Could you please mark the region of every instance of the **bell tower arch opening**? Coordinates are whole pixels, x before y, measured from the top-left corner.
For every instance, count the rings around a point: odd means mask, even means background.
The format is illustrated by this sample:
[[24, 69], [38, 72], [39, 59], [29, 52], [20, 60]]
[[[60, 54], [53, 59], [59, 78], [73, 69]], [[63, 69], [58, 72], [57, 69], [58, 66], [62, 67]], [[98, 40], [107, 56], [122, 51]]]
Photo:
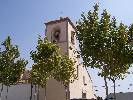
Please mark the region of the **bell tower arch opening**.
[[57, 43], [60, 42], [60, 37], [61, 33], [60, 35], [61, 31], [60, 27], [55, 27], [57, 28], [54, 28], [52, 32], [52, 36], [50, 37], [52, 37], [52, 41], [53, 43]]

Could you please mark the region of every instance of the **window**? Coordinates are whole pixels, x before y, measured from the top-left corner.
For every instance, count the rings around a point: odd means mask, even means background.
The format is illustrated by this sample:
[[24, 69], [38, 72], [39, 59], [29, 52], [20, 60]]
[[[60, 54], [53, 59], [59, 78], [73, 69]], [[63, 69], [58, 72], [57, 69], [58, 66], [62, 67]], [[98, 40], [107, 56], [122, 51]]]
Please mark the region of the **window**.
[[71, 31], [71, 42], [74, 46], [75, 42], [74, 37], [75, 36], [75, 32], [73, 31]]
[[83, 76], [83, 84], [86, 85], [87, 85], [85, 78], [85, 76]]
[[55, 32], [54, 30], [53, 37], [53, 42], [58, 42], [60, 38], [60, 30], [56, 30]]
[[86, 98], [86, 93], [83, 93], [82, 91], [82, 98]]

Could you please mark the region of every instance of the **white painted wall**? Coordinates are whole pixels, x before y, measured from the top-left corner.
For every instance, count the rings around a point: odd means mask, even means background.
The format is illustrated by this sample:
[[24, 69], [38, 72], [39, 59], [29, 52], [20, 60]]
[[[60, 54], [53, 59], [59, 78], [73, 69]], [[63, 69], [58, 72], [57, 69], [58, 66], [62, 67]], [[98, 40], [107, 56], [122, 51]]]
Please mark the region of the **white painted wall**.
[[[70, 84], [70, 97], [71, 99], [78, 98], [82, 98], [82, 92], [86, 93], [86, 98], [88, 99], [95, 98], [93, 91], [93, 89], [92, 85], [93, 85], [91, 80], [89, 76], [88, 75], [87, 71], [86, 71], [85, 67], [82, 66], [84, 65], [80, 65], [78, 68], [79, 71], [78, 76], [78, 80], [74, 81], [74, 83]], [[85, 78], [85, 83], [88, 85], [84, 85], [83, 79], [83, 75]]]
[[[82, 64], [79, 65], [79, 59], [74, 57], [78, 56], [77, 55], [76, 53], [75, 55], [73, 51], [77, 49], [77, 46], [76, 33], [75, 34], [74, 41], [75, 39], [75, 44], [74, 46], [71, 42], [71, 31], [74, 31], [75, 33], [75, 30], [69, 22], [68, 23], [68, 40], [69, 44], [68, 45], [74, 49], [70, 50], [69, 48], [69, 57], [75, 59], [76, 61], [75, 68], [76, 70], [78, 65], [78, 80], [75, 80], [74, 83], [70, 84], [70, 99], [77, 98], [82, 98], [82, 92], [85, 92], [86, 90], [86, 98], [88, 99], [95, 98], [93, 91], [93, 85], [90, 77], [85, 67], [84, 68]], [[83, 76], [85, 77], [85, 81], [87, 85], [84, 85], [83, 80]], [[77, 74], [77, 69], [76, 72]]]
[[[11, 85], [9, 88], [8, 86], [8, 94], [6, 91], [7, 87], [5, 85], [2, 93], [2, 100], [24, 100], [29, 100], [31, 94], [30, 90], [31, 92], [31, 85], [29, 84], [19, 84], [15, 85]], [[34, 91], [34, 87], [33, 90], [33, 95], [35, 92]], [[31, 100], [36, 100], [36, 97], [33, 99]], [[1, 90], [1, 86], [0, 84], [0, 88]], [[6, 95], [7, 95], [7, 99], [6, 99]]]
[[[46, 90], [46, 96], [47, 100], [66, 100], [66, 94], [64, 85], [63, 85], [55, 80], [53, 79], [51, 79], [47, 81]], [[43, 88], [41, 88], [40, 91], [39, 95], [40, 93], [40, 100], [44, 100], [45, 94], [45, 89]]]

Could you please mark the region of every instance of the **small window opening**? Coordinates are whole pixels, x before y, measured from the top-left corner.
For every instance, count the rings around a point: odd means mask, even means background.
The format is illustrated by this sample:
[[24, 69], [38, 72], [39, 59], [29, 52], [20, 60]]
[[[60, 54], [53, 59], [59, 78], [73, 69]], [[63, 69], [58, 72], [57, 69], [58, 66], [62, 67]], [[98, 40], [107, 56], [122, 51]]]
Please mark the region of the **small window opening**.
[[85, 76], [83, 76], [83, 84], [86, 85], [87, 85], [85, 78]]
[[59, 41], [60, 37], [60, 30], [56, 30], [53, 34], [53, 41], [54, 43]]
[[71, 31], [71, 42], [74, 46], [75, 42], [74, 37], [75, 36], [75, 32], [73, 31]]
[[86, 93], [83, 93], [82, 91], [82, 98], [86, 98]]

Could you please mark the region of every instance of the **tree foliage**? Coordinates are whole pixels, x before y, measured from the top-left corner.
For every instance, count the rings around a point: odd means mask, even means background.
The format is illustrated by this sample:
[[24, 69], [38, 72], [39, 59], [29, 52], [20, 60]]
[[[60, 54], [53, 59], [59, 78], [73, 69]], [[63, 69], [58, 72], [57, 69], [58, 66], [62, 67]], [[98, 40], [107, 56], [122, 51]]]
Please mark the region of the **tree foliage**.
[[57, 68], [56, 72], [54, 72], [54, 77], [57, 81], [61, 82], [66, 86], [70, 83], [72, 83], [76, 78], [76, 74], [74, 74], [75, 71], [73, 59], [72, 61], [67, 55], [63, 55], [61, 58], [59, 63], [60, 63], [58, 67], [57, 65], [58, 70]]
[[31, 57], [34, 62], [33, 66], [32, 64], [32, 69], [30, 75], [30, 81], [34, 84], [36, 84], [42, 87], [45, 87], [46, 85], [46, 81], [51, 78], [53, 78], [57, 80], [58, 81], [63, 82], [63, 84], [66, 84], [70, 82], [70, 80], [74, 75], [74, 70], [75, 70], [73, 66], [74, 66], [74, 62], [66, 56], [61, 56], [59, 53], [60, 50], [58, 46], [57, 45], [50, 42], [49, 42], [47, 38], [41, 39], [41, 37], [39, 37], [38, 40], [38, 44], [36, 48], [38, 50], [34, 51], [31, 51]]
[[15, 45], [14, 47], [11, 43], [11, 38], [8, 36], [4, 42], [2, 44], [3, 48], [0, 51], [0, 82], [5, 85], [8, 86], [9, 86], [19, 81], [21, 75], [24, 71], [25, 69], [26, 64], [27, 66], [27, 61], [21, 58], [19, 58], [20, 56], [19, 49], [18, 51], [18, 46]]
[[77, 38], [79, 41], [80, 52], [83, 59], [83, 62], [85, 66], [89, 66], [93, 68], [97, 68], [101, 70], [101, 72], [100, 74], [102, 77], [105, 76], [111, 80], [122, 79], [124, 74], [125, 74], [133, 62], [133, 25], [132, 23], [129, 27], [122, 23], [118, 24], [115, 18], [116, 17], [111, 17], [111, 15], [106, 11], [108, 10], [103, 10], [103, 12], [99, 18], [99, 6], [96, 4], [93, 11], [89, 11], [86, 15], [86, 13], [81, 14], [81, 18], [77, 23]]

